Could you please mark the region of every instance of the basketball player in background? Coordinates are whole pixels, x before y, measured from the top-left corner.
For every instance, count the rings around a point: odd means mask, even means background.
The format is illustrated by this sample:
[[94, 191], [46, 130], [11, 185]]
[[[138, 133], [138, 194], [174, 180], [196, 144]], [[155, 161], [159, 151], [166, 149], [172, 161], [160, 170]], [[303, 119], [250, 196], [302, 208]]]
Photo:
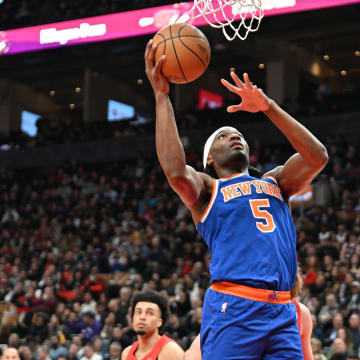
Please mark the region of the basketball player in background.
[[[314, 360], [311, 344], [311, 338], [313, 325], [310, 310], [303, 304], [298, 302], [296, 298], [301, 291], [302, 285], [303, 284], [301, 272], [298, 271], [295, 285], [291, 291], [291, 301], [295, 304], [297, 311], [297, 322], [299, 329], [303, 353], [304, 360]], [[200, 345], [200, 335], [198, 335], [191, 344], [190, 348], [186, 351], [184, 356], [184, 360], [202, 360]]]
[[9, 347], [11, 348], [2, 349], [2, 354], [0, 358], [0, 360], [21, 360], [18, 352], [17, 349]]
[[169, 316], [169, 311], [168, 302], [165, 297], [154, 291], [138, 292], [133, 298], [131, 304], [133, 328], [137, 335], [138, 340], [124, 350], [120, 360], [156, 360], [166, 360], [170, 359], [177, 360], [182, 360], [184, 353], [182, 349], [175, 341], [164, 335], [159, 334], [165, 326]]
[[305, 188], [325, 166], [328, 159], [327, 151], [317, 138], [250, 82], [248, 75], [244, 74], [242, 82], [233, 71], [231, 75], [235, 86], [222, 78], [222, 84], [241, 98], [241, 104], [228, 107], [228, 112], [245, 111], [254, 113], [262, 111], [288, 139], [297, 152], [284, 165], [271, 170], [260, 179], [249, 174], [249, 148], [242, 133], [232, 127], [223, 127], [214, 132], [206, 142], [203, 157], [204, 172], [197, 171], [186, 164], [184, 151], [177, 130], [174, 113], [169, 97], [169, 83], [161, 74], [161, 68], [166, 56], [161, 56], [155, 65], [154, 58], [156, 47], [150, 39], [145, 52], [146, 73], [154, 91], [156, 106], [156, 148], [159, 161], [170, 185], [190, 210], [195, 225], [209, 247], [212, 259], [210, 265], [211, 285], [205, 295], [200, 337], [203, 360], [216, 359], [303, 359], [300, 336], [296, 320], [296, 307], [290, 298], [290, 289], [294, 286], [297, 270], [296, 247], [296, 235], [288, 204], [289, 197]]

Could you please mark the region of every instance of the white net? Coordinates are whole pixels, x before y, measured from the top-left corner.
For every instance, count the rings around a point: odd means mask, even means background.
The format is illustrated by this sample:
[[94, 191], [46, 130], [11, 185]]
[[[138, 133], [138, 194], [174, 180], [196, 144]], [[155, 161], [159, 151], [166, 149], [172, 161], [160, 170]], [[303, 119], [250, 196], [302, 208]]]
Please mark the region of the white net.
[[232, 41], [237, 37], [244, 41], [249, 33], [257, 31], [264, 14], [261, 0], [194, 0], [194, 5], [190, 11], [193, 19], [195, 19], [201, 16], [204, 18], [209, 25], [215, 28], [221, 28], [227, 40]]

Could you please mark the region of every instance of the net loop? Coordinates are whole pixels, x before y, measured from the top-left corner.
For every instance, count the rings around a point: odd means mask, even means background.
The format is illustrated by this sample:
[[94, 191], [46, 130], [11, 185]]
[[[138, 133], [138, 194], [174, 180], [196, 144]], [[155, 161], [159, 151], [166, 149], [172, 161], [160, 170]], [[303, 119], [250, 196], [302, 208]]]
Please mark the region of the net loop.
[[261, 0], [194, 0], [194, 5], [190, 11], [192, 20], [193, 20], [201, 16], [205, 19], [209, 26], [216, 28], [221, 28], [226, 39], [230, 41], [234, 40], [237, 37], [244, 41], [250, 32], [254, 32], [258, 30], [264, 14]]

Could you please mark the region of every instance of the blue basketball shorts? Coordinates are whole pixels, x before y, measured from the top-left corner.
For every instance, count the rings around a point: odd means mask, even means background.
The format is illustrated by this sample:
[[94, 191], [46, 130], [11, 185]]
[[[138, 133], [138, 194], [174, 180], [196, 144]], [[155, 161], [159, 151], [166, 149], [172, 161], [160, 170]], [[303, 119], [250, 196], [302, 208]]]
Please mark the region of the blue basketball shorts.
[[204, 301], [201, 330], [200, 336], [201, 340], [202, 360], [238, 360], [242, 359], [251, 360], [259, 359], [264, 360], [279, 359], [298, 360], [303, 359], [302, 348], [299, 330], [297, 323], [297, 313], [295, 303], [282, 304], [251, 300], [237, 296], [231, 295], [208, 289]]

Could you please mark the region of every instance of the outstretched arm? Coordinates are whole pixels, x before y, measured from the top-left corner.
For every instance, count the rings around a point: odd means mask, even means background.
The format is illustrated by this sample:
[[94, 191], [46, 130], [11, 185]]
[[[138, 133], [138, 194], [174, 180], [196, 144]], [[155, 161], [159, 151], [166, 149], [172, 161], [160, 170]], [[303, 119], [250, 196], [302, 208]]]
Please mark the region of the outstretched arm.
[[233, 92], [239, 95], [242, 100], [241, 104], [228, 107], [228, 112], [244, 111], [255, 112], [262, 111], [287, 138], [297, 152], [296, 154], [289, 158], [283, 166], [278, 167], [267, 174], [276, 178], [280, 186], [286, 197], [295, 194], [308, 185], [325, 166], [328, 159], [327, 150], [315, 136], [308, 130], [291, 116], [278, 106], [274, 101], [269, 99], [263, 92], [251, 83], [247, 74], [244, 74], [244, 82], [241, 81], [233, 71], [231, 75], [236, 85], [236, 87], [223, 79], [221, 80], [223, 85]]
[[162, 168], [171, 186], [178, 194], [186, 205], [191, 209], [197, 201], [204, 186], [202, 175], [186, 164], [184, 150], [179, 137], [174, 114], [173, 108], [168, 96], [169, 92], [169, 85], [167, 80], [161, 73], [161, 67], [165, 60], [165, 55], [161, 56], [155, 65], [154, 62], [154, 57], [157, 46], [150, 40], [146, 48], [145, 55], [146, 73], [152, 86], [154, 92], [156, 103], [156, 145], [157, 155]]

